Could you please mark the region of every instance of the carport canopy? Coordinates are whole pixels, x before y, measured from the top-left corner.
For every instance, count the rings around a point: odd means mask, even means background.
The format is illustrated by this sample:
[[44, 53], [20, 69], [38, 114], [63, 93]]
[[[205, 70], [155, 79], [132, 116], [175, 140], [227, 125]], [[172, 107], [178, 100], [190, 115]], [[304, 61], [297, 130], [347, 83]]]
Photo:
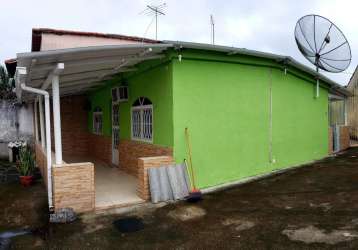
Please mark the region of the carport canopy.
[[[131, 44], [129, 45], [117, 45], [95, 46], [79, 48], [73, 48], [17, 54], [17, 76], [21, 68], [26, 74], [22, 80], [27, 86], [47, 91], [51, 94], [51, 80], [54, 75], [59, 75], [59, 88], [60, 96], [82, 93], [103, 85], [105, 80], [109, 79], [114, 75], [123, 72], [133, 71], [136, 70], [135, 65], [141, 62], [149, 60], [164, 58], [163, 51], [172, 46], [169, 44]], [[16, 89], [18, 97], [24, 100], [29, 100], [34, 99], [35, 95], [31, 93], [22, 91], [18, 78]]]
[[[109, 79], [118, 73], [136, 70], [135, 65], [143, 61], [164, 58], [164, 51], [173, 45], [167, 44], [131, 44], [129, 45], [114, 45], [83, 47], [35, 52], [17, 54], [17, 66], [15, 75], [16, 91], [18, 99], [34, 102], [35, 132], [35, 139], [38, 143], [40, 137], [38, 133], [38, 115], [39, 113], [41, 140], [42, 149], [46, 149], [46, 154], [48, 173], [48, 183], [51, 183], [51, 168], [53, 164], [51, 154], [51, 140], [50, 97], [52, 95], [52, 104], [53, 126], [55, 150], [55, 165], [62, 165], [62, 156], [61, 126], [60, 105], [60, 96], [77, 94], [86, 92], [105, 84], [105, 80]], [[50, 187], [48, 191], [49, 195], [49, 204], [51, 207], [52, 201], [52, 191]], [[43, 111], [43, 100], [45, 109]]]

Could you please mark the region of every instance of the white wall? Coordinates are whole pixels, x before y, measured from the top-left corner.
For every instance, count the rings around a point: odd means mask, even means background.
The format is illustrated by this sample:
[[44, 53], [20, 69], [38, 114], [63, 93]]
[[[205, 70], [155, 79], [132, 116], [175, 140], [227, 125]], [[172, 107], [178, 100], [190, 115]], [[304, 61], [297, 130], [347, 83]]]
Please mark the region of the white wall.
[[22, 105], [18, 104], [14, 101], [10, 101], [0, 100], [0, 158], [7, 158], [8, 154], [8, 150], [7, 145], [10, 141], [18, 140], [19, 139], [29, 141], [33, 139], [33, 108], [32, 104]]

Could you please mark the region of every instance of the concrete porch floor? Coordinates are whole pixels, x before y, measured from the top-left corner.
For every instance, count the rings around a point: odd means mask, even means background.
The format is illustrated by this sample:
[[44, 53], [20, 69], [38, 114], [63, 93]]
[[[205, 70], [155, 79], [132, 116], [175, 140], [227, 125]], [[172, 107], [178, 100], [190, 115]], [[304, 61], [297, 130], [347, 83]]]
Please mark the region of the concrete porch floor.
[[67, 163], [86, 162], [90, 162], [94, 163], [95, 175], [95, 209], [100, 210], [118, 207], [122, 207], [135, 204], [144, 202], [145, 201], [138, 197], [136, 192], [137, 186], [137, 179], [134, 177], [115, 167], [110, 166], [104, 162], [99, 160], [92, 157], [74, 156], [66, 157], [63, 160]]

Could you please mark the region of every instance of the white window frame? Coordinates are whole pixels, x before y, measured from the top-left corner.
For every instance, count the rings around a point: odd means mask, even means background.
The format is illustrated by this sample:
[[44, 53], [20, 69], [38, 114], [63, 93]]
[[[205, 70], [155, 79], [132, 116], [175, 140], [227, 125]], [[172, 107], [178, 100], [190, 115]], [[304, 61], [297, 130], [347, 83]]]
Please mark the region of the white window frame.
[[[111, 112], [112, 117], [111, 121], [112, 135], [112, 147], [113, 147], [118, 150], [119, 144], [119, 140], [120, 124], [120, 120], [119, 107], [119, 103], [118, 101], [116, 102], [112, 102], [112, 114]], [[118, 113], [116, 114], [117, 118], [117, 123], [119, 124], [115, 125], [114, 124], [114, 118], [115, 114], [113, 112], [113, 107], [114, 105], [118, 105]], [[115, 144], [113, 132], [114, 129], [118, 130], [118, 144], [117, 142], [116, 147], [115, 146]]]
[[[118, 98], [119, 102], [127, 102], [129, 97], [129, 90], [128, 86], [120, 86], [117, 88], [118, 94]], [[121, 98], [120, 95], [120, 89], [126, 89], [127, 93], [127, 98]]]
[[[154, 119], [153, 106], [152, 104], [150, 105], [145, 105], [135, 106], [131, 108], [131, 139], [135, 141], [140, 141], [149, 143], [153, 143], [154, 133]], [[151, 109], [152, 119], [151, 125], [152, 127], [151, 135], [151, 139], [144, 138], [143, 131], [144, 131], [143, 112], [143, 111], [147, 109]], [[141, 136], [139, 137], [134, 137], [133, 134], [133, 111], [134, 111], [136, 110], [140, 111], [140, 126], [141, 130], [140, 132]]]
[[[93, 134], [100, 135], [104, 134], [103, 133], [103, 112], [101, 111], [96, 111], [94, 112], [93, 113], [93, 118], [92, 116], [93, 120], [92, 118], [93, 122], [93, 131], [92, 129]], [[94, 129], [96, 128], [95, 123], [95, 116], [98, 116], [96, 115], [101, 115], [101, 119], [102, 123], [101, 130], [102, 131], [98, 132]]]
[[[119, 87], [115, 87], [111, 89], [111, 92], [112, 102], [127, 102], [129, 97], [129, 90], [128, 86], [117, 86]], [[124, 89], [125, 88], [127, 92], [127, 98], [121, 98], [120, 93], [120, 89]], [[113, 91], [115, 91], [117, 100], [113, 100]]]

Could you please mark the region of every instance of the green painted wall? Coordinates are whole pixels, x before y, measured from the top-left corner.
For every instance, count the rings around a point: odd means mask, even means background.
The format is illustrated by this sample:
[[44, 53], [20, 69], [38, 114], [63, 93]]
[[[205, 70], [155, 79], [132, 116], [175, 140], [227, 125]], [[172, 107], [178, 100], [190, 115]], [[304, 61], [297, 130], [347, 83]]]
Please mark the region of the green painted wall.
[[[184, 134], [184, 128], [189, 127], [191, 136], [193, 155], [193, 164], [196, 172], [199, 188], [207, 187], [267, 172], [272, 170], [306, 162], [326, 156], [328, 151], [328, 91], [321, 86], [319, 99], [314, 98], [315, 85], [303, 79], [308, 75], [292, 70], [295, 75], [290, 73], [286, 75], [275, 63], [259, 59], [257, 63], [274, 66], [276, 68], [238, 64], [234, 60], [252, 64], [256, 59], [240, 57], [230, 57], [231, 63], [222, 62], [223, 56], [205, 54], [206, 60], [201, 60], [200, 54], [182, 52], [183, 59], [180, 63], [176, 58], [173, 62], [173, 109], [174, 131], [174, 156], [176, 161], [180, 162], [187, 157], [187, 151]], [[272, 70], [272, 99], [273, 111], [272, 144], [272, 153], [275, 163], [270, 163], [269, 151], [270, 139], [269, 119], [270, 87], [270, 70]]]
[[275, 169], [302, 163], [316, 159], [322, 158], [328, 154], [328, 90], [320, 88], [320, 97], [315, 99], [315, 85], [298, 78], [289, 74], [285, 75], [276, 69], [273, 74], [273, 156], [276, 160]]
[[[184, 128], [189, 127], [192, 141], [193, 161], [199, 187], [203, 188], [268, 172], [277, 169], [303, 163], [326, 156], [328, 151], [328, 92], [323, 82], [320, 91], [320, 98], [315, 98], [315, 82], [311, 76], [289, 67], [286, 76], [281, 66], [273, 61], [246, 56], [228, 56], [224, 54], [186, 50], [169, 52], [169, 57], [173, 60], [159, 61], [140, 64], [136, 72], [123, 75], [107, 83], [105, 87], [88, 94], [93, 109], [97, 106], [102, 108], [104, 116], [104, 135], [111, 136], [111, 88], [124, 82], [129, 86], [129, 101], [120, 105], [121, 139], [130, 139], [130, 106], [140, 96], [147, 96], [154, 104], [154, 144], [174, 147], [174, 159], [180, 163], [187, 155], [184, 133]], [[272, 157], [275, 163], [270, 163], [270, 128], [269, 124], [270, 100], [270, 86], [272, 90]], [[88, 128], [92, 131], [92, 112], [89, 112]], [[180, 63], [177, 56], [180, 52], [183, 59]]]
[[111, 97], [110, 93], [111, 89], [111, 85], [99, 89], [94, 92], [90, 93], [88, 97], [91, 104], [91, 111], [88, 112], [88, 128], [91, 133], [93, 130], [93, 112], [96, 108], [100, 108], [102, 110], [103, 116], [103, 129], [102, 134], [106, 136], [111, 136]]
[[145, 96], [151, 100], [153, 104], [153, 144], [173, 147], [173, 134], [172, 111], [172, 65], [168, 62], [155, 62], [143, 63], [137, 66], [138, 70], [134, 73], [129, 73], [115, 79], [107, 82], [104, 88], [96, 90], [89, 94], [89, 99], [91, 103], [92, 110], [89, 114], [88, 125], [89, 130], [93, 132], [92, 116], [92, 112], [95, 107], [101, 107], [103, 114], [103, 134], [107, 136], [111, 136], [111, 88], [119, 85], [125, 82], [129, 87], [129, 101], [120, 103], [120, 139], [131, 139], [130, 114], [131, 106], [136, 99], [141, 96]]

